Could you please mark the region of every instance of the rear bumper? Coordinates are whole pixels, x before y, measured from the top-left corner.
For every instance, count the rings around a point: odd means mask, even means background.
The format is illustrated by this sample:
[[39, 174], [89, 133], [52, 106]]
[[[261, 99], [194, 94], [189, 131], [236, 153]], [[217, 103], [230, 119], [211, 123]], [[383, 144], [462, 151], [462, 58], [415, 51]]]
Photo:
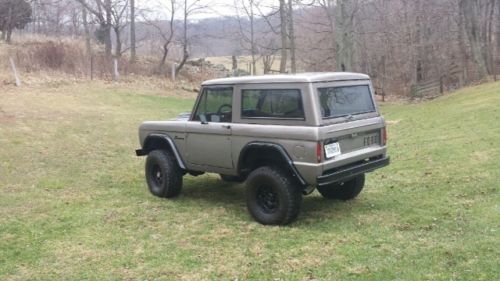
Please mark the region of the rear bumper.
[[374, 159], [372, 158], [366, 161], [361, 161], [351, 165], [343, 166], [330, 170], [326, 171], [323, 175], [317, 177], [317, 183], [319, 186], [323, 186], [348, 179], [361, 174], [373, 171], [374, 170], [388, 165], [390, 161], [390, 157], [383, 156]]

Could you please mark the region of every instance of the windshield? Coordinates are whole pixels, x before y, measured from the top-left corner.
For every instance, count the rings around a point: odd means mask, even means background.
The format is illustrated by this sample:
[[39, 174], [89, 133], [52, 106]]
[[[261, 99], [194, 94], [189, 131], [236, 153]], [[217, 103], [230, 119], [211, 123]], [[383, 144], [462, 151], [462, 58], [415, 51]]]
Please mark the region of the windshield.
[[360, 85], [358, 86], [346, 86], [336, 87], [318, 88], [318, 91], [322, 114], [323, 119], [332, 118], [354, 115], [371, 112], [375, 112], [375, 108], [370, 91], [369, 86], [367, 85]]

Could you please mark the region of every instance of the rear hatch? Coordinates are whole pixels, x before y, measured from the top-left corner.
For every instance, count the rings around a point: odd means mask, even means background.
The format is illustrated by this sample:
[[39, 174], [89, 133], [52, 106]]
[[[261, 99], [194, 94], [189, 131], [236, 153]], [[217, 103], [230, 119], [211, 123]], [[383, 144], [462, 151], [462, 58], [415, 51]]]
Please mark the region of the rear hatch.
[[380, 147], [384, 145], [385, 140], [384, 121], [380, 116], [372, 94], [370, 80], [363, 80], [361, 81], [347, 81], [331, 83], [318, 83], [315, 87], [315, 94], [317, 98], [320, 118], [321, 122], [320, 133], [320, 143], [322, 154], [321, 158], [322, 162], [338, 158], [345, 158], [349, 153], [372, 147]]

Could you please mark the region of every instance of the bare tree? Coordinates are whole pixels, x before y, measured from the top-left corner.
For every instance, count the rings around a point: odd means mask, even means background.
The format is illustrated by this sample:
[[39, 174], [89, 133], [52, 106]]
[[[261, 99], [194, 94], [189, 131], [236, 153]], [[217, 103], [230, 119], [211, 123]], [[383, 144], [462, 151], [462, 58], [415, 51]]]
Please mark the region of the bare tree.
[[92, 13], [97, 20], [100, 26], [98, 34], [98, 38], [104, 43], [105, 47], [105, 53], [108, 58], [110, 58], [112, 54], [112, 42], [111, 38], [112, 16], [112, 9], [111, 0], [76, 0], [81, 4], [91, 13]]
[[[111, 0], [104, 0], [104, 4], [105, 24], [104, 26], [101, 24], [103, 38], [105, 45], [105, 52], [107, 57], [111, 57], [112, 50], [111, 52], [112, 44], [111, 37], [112, 15], [112, 9]], [[102, 0], [95, 0], [96, 2], [100, 2]]]
[[495, 52], [495, 71], [494, 69], [495, 76], [495, 80], [496, 78], [496, 74], [500, 74], [500, 73], [497, 72], [500, 70], [500, 4], [497, 4], [496, 9], [497, 9], [496, 14], [496, 48], [494, 54]]
[[159, 62], [158, 67], [159, 72], [163, 72], [166, 61], [172, 46], [174, 42], [175, 28], [175, 18], [178, 7], [178, 2], [175, 0], [170, 0], [167, 7], [165, 7], [169, 15], [168, 22], [168, 28], [166, 29], [163, 27], [164, 23], [163, 21], [155, 19], [154, 20], [146, 19], [146, 23], [154, 28], [161, 39], [161, 57]]
[[33, 15], [33, 22], [31, 30], [34, 32], [46, 35], [59, 37], [61, 36], [80, 35], [81, 29], [81, 21], [80, 4], [73, 1], [49, 0], [31, 0]]
[[[136, 0], [29, 0], [32, 6], [34, 22], [30, 26], [29, 31], [54, 36], [85, 35], [85, 45], [90, 47], [90, 35], [95, 26], [97, 38], [106, 45], [106, 55], [120, 54], [131, 49], [131, 60], [135, 55], [135, 24], [138, 36], [149, 36], [151, 54], [159, 56], [159, 66], [162, 70], [168, 60], [178, 62], [177, 73], [181, 70], [191, 56], [218, 55], [251, 55], [251, 73], [255, 75], [260, 59], [263, 63], [263, 72], [297, 72], [297, 66], [307, 71], [358, 71], [370, 74], [376, 86], [384, 88], [387, 93], [409, 94], [411, 87], [442, 79], [445, 86], [451, 89], [497, 73], [500, 56], [500, 2], [496, 0], [285, 0], [271, 2], [258, 0], [233, 0], [237, 14], [235, 18], [228, 17], [215, 19], [192, 20], [195, 13], [206, 7], [201, 0], [160, 0], [168, 6], [159, 13], [155, 9], [144, 14], [149, 18], [158, 16], [158, 20], [145, 20], [149, 25], [135, 21], [135, 15], [141, 11]], [[10, 16], [0, 16], [0, 25], [3, 29]], [[273, 62], [280, 57], [280, 65], [273, 70]], [[0, 4], [11, 1], [18, 3], [26, 0], [0, 0]], [[80, 12], [80, 5], [75, 6], [76, 1], [84, 7], [85, 11]], [[3, 30], [3, 36], [7, 38], [7, 31]]]
[[177, 66], [175, 71], [177, 75], [181, 70], [184, 66], [186, 62], [189, 57], [189, 47], [190, 43], [188, 34], [189, 20], [190, 17], [200, 11], [200, 10], [207, 9], [207, 6], [201, 4], [201, 0], [184, 0], [183, 6], [182, 23], [182, 35], [180, 39], [180, 43], [182, 50], [182, 58]]
[[272, 67], [275, 61], [276, 49], [268, 48], [267, 48], [265, 52], [262, 55], [263, 69], [263, 73], [266, 74], [270, 73], [272, 71]]
[[136, 60], [136, 39], [135, 16], [136, 18], [135, 9], [135, 0], [130, 0], [130, 61], [133, 62]]
[[[335, 31], [336, 45], [336, 60], [337, 70], [346, 71], [352, 71], [353, 69], [354, 52], [353, 27], [357, 1], [355, 0], [336, 0], [335, 11], [335, 21], [336, 27]], [[333, 9], [332, 5], [329, 6]]]
[[287, 19], [288, 21], [287, 14], [287, 5], [285, 1], [286, 0], [280, 0], [279, 3], [280, 24], [281, 46], [280, 68], [280, 73], [286, 73], [287, 57], [287, 50], [288, 46], [287, 41], [288, 36], [287, 29]]
[[84, 30], [85, 38], [85, 43], [87, 56], [89, 56], [89, 58], [92, 54], [91, 43], [90, 28], [89, 30], [88, 17], [87, 10], [86, 8], [82, 6], [82, 18]]
[[[238, 22], [239, 29], [238, 32], [238, 36], [242, 46], [245, 50], [249, 51], [251, 55], [251, 62], [252, 68], [250, 72], [254, 76], [256, 72], [257, 46], [255, 32], [255, 4], [256, 6], [255, 0], [238, 0], [240, 1], [235, 1], [234, 5], [236, 12], [236, 18]], [[244, 17], [243, 19], [239, 12], [240, 7], [242, 11], [243, 9]]]
[[128, 11], [128, 0], [116, 0], [113, 4], [111, 10], [112, 19], [111, 23], [115, 36], [115, 56], [119, 57], [122, 53], [122, 32], [126, 25], [126, 21], [125, 23], [124, 20], [127, 16], [126, 12]]
[[500, 4], [497, 3], [498, 0], [489, 0], [486, 4], [484, 9], [485, 13], [484, 22], [484, 33], [485, 47], [486, 49], [484, 54], [485, 56], [486, 65], [489, 75], [496, 75], [495, 55], [494, 36], [495, 20], [494, 15], [495, 17], [495, 6]]
[[2, 33], [1, 39], [6, 41], [7, 43], [11, 43], [11, 39], [12, 31], [16, 28], [21, 29], [25, 27], [31, 20], [32, 13], [32, 9], [29, 3], [25, 0], [0, 0], [0, 30]]
[[299, 8], [302, 12], [293, 20], [297, 22], [297, 27], [294, 31], [296, 45], [296, 49], [300, 54], [299, 58], [305, 69], [316, 71], [330, 71], [334, 70], [335, 60], [335, 38], [334, 34], [335, 30], [335, 20], [333, 10], [329, 5], [329, 0], [313, 0], [310, 2], [302, 1], [297, 4]]
[[292, 73], [296, 73], [297, 69], [296, 64], [296, 51], [295, 36], [294, 19], [293, 0], [288, 0], [288, 36], [290, 48], [291, 70]]
[[483, 77], [487, 74], [486, 63], [484, 59], [482, 41], [480, 37], [479, 16], [479, 0], [460, 0], [459, 4], [461, 15], [463, 16], [465, 25], [465, 31], [471, 45], [472, 52], [477, 68], [479, 78]]

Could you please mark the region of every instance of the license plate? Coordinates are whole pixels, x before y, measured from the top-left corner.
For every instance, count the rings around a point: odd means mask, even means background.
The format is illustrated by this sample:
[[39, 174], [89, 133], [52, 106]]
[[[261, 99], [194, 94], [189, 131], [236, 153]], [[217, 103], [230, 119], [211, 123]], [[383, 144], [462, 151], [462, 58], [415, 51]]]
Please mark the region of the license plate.
[[326, 156], [326, 158], [330, 158], [341, 154], [339, 142], [335, 142], [333, 143], [332, 143], [324, 145], [325, 152]]

